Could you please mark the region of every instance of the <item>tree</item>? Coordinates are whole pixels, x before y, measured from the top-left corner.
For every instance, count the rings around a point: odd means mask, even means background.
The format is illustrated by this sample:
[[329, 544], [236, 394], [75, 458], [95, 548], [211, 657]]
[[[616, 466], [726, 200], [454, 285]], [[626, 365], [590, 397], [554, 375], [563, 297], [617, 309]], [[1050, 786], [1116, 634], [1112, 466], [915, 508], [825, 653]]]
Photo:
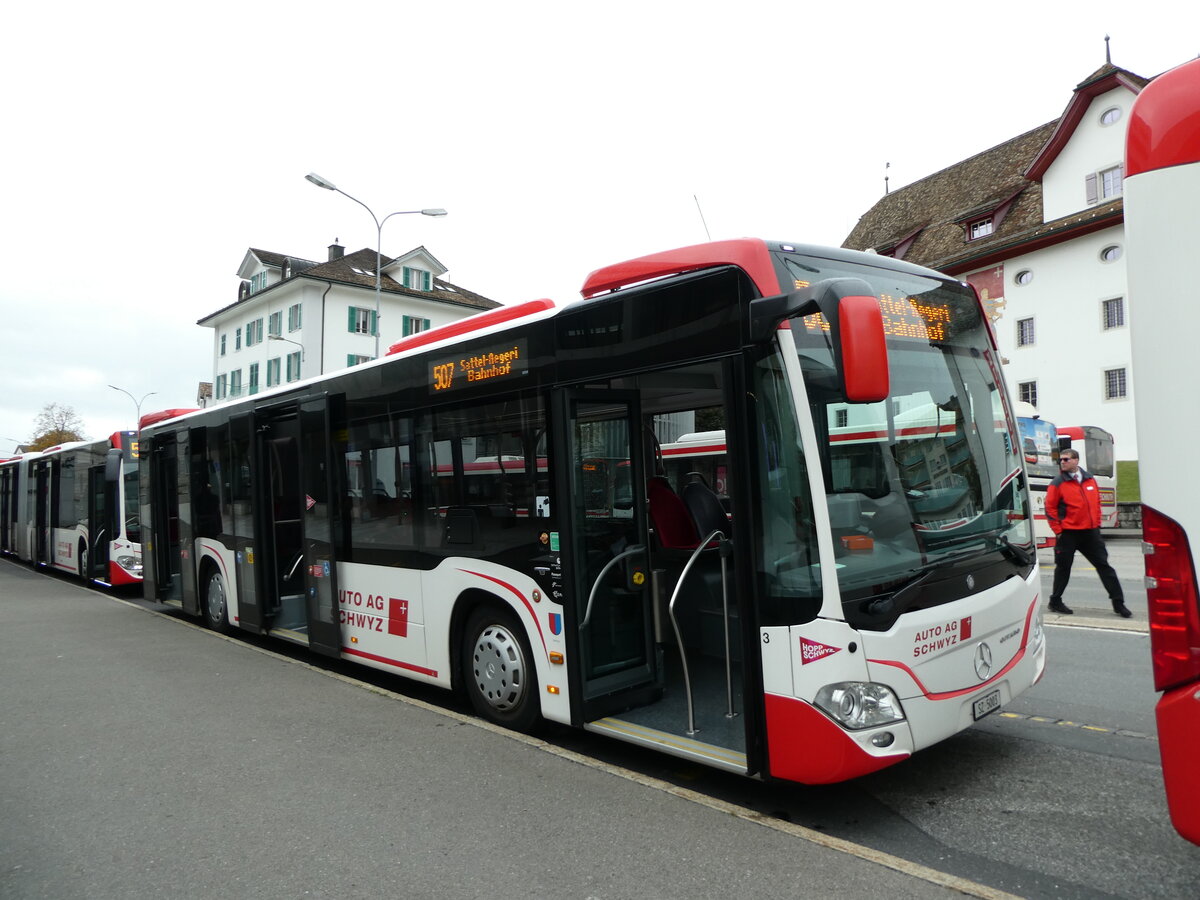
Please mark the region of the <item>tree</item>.
[[51, 402], [45, 405], [34, 422], [34, 436], [27, 446], [30, 451], [40, 451], [67, 442], [85, 440], [82, 422], [72, 406]]

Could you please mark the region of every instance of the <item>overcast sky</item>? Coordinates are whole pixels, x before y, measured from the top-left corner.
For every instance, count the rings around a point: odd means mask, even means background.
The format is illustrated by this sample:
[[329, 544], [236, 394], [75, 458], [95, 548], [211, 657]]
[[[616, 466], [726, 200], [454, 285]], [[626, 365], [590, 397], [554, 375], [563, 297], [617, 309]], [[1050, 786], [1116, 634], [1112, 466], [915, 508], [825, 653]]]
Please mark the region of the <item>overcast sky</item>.
[[65, 2], [8, 4], [0, 40], [0, 80], [5, 87], [0, 204], [0, 361], [6, 377], [0, 404], [0, 456], [31, 435], [38, 410], [51, 401], [74, 406], [90, 439], [135, 426], [134, 402], [109, 384], [146, 399], [141, 412], [194, 405], [197, 383], [212, 380], [212, 333], [195, 320], [236, 300], [238, 266], [249, 246], [319, 260], [336, 238], [350, 251], [375, 245], [375, 226], [361, 206], [303, 180], [313, 170], [384, 215], [394, 210], [445, 206], [448, 218], [396, 217], [383, 228], [383, 253], [394, 256], [422, 243], [449, 269], [446, 279], [506, 304], [541, 297], [573, 301], [586, 274], [601, 265], [707, 239], [696, 199], [713, 239], [746, 236], [837, 245], [883, 192], [885, 171], [898, 188], [1060, 116], [1077, 84], [1103, 64], [1107, 33], [1114, 64], [1149, 77], [1200, 54], [1200, 6], [1171, 2], [844, 3], [782, 2], [473, 2], [255, 2]]

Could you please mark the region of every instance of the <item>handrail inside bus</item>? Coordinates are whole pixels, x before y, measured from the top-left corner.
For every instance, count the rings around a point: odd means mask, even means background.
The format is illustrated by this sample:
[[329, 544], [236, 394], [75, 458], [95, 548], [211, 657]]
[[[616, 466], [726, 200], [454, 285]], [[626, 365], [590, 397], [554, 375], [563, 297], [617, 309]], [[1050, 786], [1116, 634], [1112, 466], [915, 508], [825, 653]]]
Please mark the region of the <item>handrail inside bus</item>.
[[580, 625], [580, 629], [587, 627], [589, 623], [595, 597], [602, 579], [616, 563], [629, 556], [645, 552], [646, 546], [640, 545], [633, 545], [616, 556], [605, 565], [593, 583], [585, 610], [585, 614]]
[[705, 551], [711, 550], [714, 540], [720, 553], [723, 605], [723, 613], [725, 621], [725, 647], [728, 709], [725, 717], [730, 718], [737, 714], [733, 711], [732, 684], [728, 623], [727, 563], [724, 545], [729, 539], [717, 528], [699, 543], [685, 564], [677, 582], [668, 605], [668, 612], [677, 641], [684, 680], [688, 714], [688, 725], [686, 733], [690, 736], [699, 732], [695, 722], [694, 699], [685, 645], [675, 612], [675, 606], [686, 578], [695, 563]]

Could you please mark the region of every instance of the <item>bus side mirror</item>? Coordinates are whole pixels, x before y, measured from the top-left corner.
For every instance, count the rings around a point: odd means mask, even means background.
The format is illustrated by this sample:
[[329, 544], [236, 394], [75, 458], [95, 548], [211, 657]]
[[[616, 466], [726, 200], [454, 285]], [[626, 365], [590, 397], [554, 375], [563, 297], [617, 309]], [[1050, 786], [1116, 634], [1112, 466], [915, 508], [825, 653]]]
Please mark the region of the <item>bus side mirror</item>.
[[112, 448], [107, 451], [104, 476], [107, 483], [115, 483], [120, 480], [122, 471], [122, 453], [120, 449]]
[[1060, 436], [1058, 439], [1058, 446], [1060, 451], [1063, 450], [1071, 449], [1072, 445], [1072, 438], [1067, 436]]
[[842, 277], [823, 280], [787, 294], [752, 301], [750, 308], [750, 338], [757, 343], [768, 339], [784, 320], [821, 313], [829, 326], [835, 364], [846, 401], [857, 403], [879, 402], [887, 398], [890, 390], [886, 341], [881, 308], [869, 285], [860, 278]]
[[837, 308], [839, 323], [837, 334], [841, 357], [839, 367], [846, 399], [850, 402], [862, 403], [879, 402], [886, 399], [890, 389], [886, 341], [880, 304], [875, 296], [842, 296]]

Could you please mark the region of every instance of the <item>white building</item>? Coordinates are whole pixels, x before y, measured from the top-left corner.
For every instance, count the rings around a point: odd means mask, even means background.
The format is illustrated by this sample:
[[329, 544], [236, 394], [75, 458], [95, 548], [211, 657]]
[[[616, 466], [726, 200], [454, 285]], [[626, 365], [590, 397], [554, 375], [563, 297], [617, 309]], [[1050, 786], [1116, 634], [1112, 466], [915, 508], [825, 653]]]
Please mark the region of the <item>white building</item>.
[[987, 304], [996, 330], [1013, 398], [1033, 404], [1045, 419], [1060, 425], [1095, 425], [1114, 433], [1118, 459], [1137, 459], [1129, 323], [1137, 308], [1127, 303], [1123, 229], [1122, 166], [1128, 113], [1135, 97], [1149, 80], [1107, 63], [1075, 88], [1061, 118], [885, 196], [862, 217], [843, 245], [902, 258], [971, 281]]
[[364, 249], [348, 255], [336, 242], [329, 247], [328, 260], [320, 262], [249, 248], [237, 272], [240, 280], [236, 302], [200, 319], [197, 323], [214, 330], [212, 402], [216, 403], [374, 359], [377, 343], [381, 355], [400, 338], [501, 305], [441, 279], [447, 269], [422, 246], [394, 259], [383, 255], [378, 316], [376, 310], [376, 250]]

